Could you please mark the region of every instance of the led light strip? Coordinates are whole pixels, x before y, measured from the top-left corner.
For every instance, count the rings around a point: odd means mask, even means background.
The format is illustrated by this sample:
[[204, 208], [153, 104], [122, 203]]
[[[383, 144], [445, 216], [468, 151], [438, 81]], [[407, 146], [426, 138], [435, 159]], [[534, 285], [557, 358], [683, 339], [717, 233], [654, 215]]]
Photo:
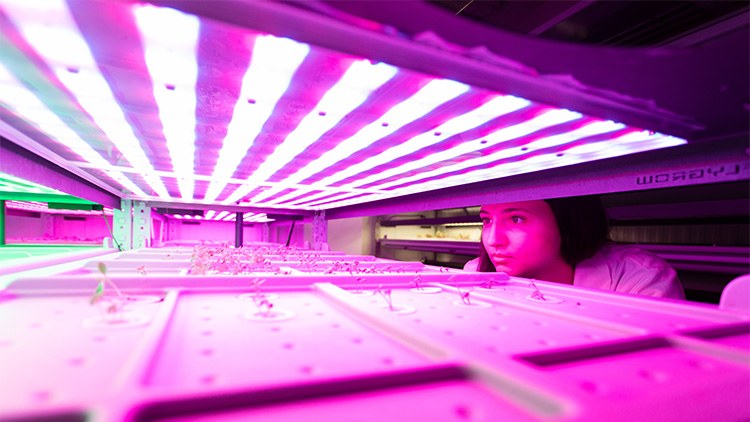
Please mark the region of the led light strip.
[[[64, 2], [57, 0], [44, 0], [35, 3], [33, 7], [28, 7], [24, 4], [3, 5], [3, 9], [18, 27], [26, 40], [42, 56], [58, 78], [73, 95], [81, 106], [134, 168], [143, 170], [144, 178], [152, 189], [162, 198], [170, 198], [161, 180], [157, 176], [148, 176], [148, 171], [153, 169], [140, 144], [113, 95], [108, 84], [99, 71], [86, 42], [81, 35]], [[38, 22], [39, 7], [43, 7], [45, 25], [30, 22]], [[127, 187], [136, 194], [142, 193], [141, 189], [134, 190]]]
[[145, 61], [152, 79], [154, 97], [157, 103], [164, 134], [174, 170], [177, 175], [180, 194], [183, 199], [190, 200], [194, 195], [194, 174], [196, 110], [197, 99], [195, 95], [198, 70], [196, 55], [200, 26], [198, 18], [172, 9], [143, 5], [135, 5], [132, 10], [143, 41], [145, 53]]
[[[251, 184], [264, 182], [276, 172], [290, 162], [300, 153], [343, 119], [346, 115], [359, 106], [368, 98], [370, 94], [389, 80], [397, 73], [397, 69], [384, 63], [371, 64], [367, 59], [353, 62], [339, 81], [322, 98], [311, 113], [306, 116], [295, 129], [263, 162], [247, 180]], [[255, 187], [251, 185], [246, 185], [238, 189], [226, 199], [224, 203], [232, 203], [241, 199]]]
[[[340, 161], [342, 157], [348, 157], [359, 151], [363, 150], [379, 140], [393, 133], [404, 126], [424, 116], [439, 106], [451, 100], [468, 91], [469, 86], [451, 80], [435, 79], [428, 83], [412, 96], [390, 109], [377, 120], [361, 129], [351, 137], [342, 141], [332, 149], [324, 153], [317, 159], [280, 182], [287, 184], [296, 184]], [[266, 199], [282, 191], [282, 187], [267, 190], [249, 199], [257, 203], [262, 203]], [[299, 190], [298, 194], [306, 193], [317, 189]], [[283, 202], [283, 197], [278, 199]]]
[[[431, 171], [418, 174], [378, 185], [373, 188], [384, 189], [410, 182], [483, 165], [507, 158], [527, 154], [531, 151], [561, 145], [591, 136], [616, 131], [626, 126], [622, 124], [609, 121], [597, 121], [568, 132], [535, 140], [521, 147], [504, 149], [492, 154], [462, 161], [456, 164], [441, 167]], [[522, 124], [501, 129], [483, 138], [489, 144], [494, 145], [514, 139], [520, 135], [532, 133], [541, 128], [581, 118], [580, 114], [564, 110], [554, 110]], [[431, 164], [457, 157], [453, 154], [457, 151], [449, 150], [444, 153], [438, 153], [433, 157], [425, 157], [422, 163], [416, 161], [414, 168], [411, 163], [401, 166], [407, 169], [425, 167]], [[440, 187], [446, 187], [475, 181], [463, 174], [460, 183], [438, 182]], [[399, 174], [400, 167], [384, 173]], [[463, 153], [461, 146], [453, 149]], [[321, 204], [318, 202], [307, 203], [313, 206]], [[340, 199], [349, 198], [352, 194], [347, 194]], [[419, 185], [427, 189], [429, 183]], [[447, 154], [449, 157], [440, 157]], [[330, 197], [325, 200], [330, 201]]]
[[[570, 132], [560, 134], [539, 139], [520, 147], [504, 149], [492, 154], [476, 158], [466, 160], [456, 164], [441, 167], [437, 169], [386, 183], [376, 186], [380, 189], [385, 189], [417, 180], [439, 176], [439, 175], [482, 165], [503, 159], [526, 154], [536, 149], [569, 143], [582, 138], [594, 135], [615, 131], [624, 127], [624, 125], [611, 122], [594, 122]], [[493, 138], [491, 134], [488, 138]]]
[[[442, 179], [438, 181], [430, 181], [394, 191], [393, 197], [424, 192], [430, 190], [493, 179], [505, 176], [570, 165], [645, 151], [685, 144], [686, 140], [647, 131], [639, 131], [626, 134], [615, 138], [588, 144], [574, 146], [565, 150], [562, 157], [557, 153], [550, 153], [538, 156], [534, 156], [522, 161], [513, 162], [473, 172], [471, 178], [461, 174]], [[342, 197], [340, 201], [327, 203], [320, 208], [326, 209], [364, 202], [358, 199], [348, 200]], [[384, 196], [380, 199], [391, 196]]]
[[[426, 168], [437, 163], [450, 161], [475, 152], [487, 149], [535, 132], [539, 130], [582, 118], [581, 114], [565, 110], [552, 110], [522, 123], [501, 129], [487, 136], [465, 142], [453, 148], [428, 155], [422, 158], [365, 178], [353, 183], [341, 187], [350, 188], [365, 185], [419, 168]], [[391, 185], [390, 183], [378, 185], [378, 189], [385, 189]], [[393, 184], [400, 184], [402, 180], [397, 180]]]
[[310, 50], [309, 46], [289, 39], [270, 36], [262, 36], [255, 39], [250, 65], [243, 78], [240, 97], [235, 105], [233, 115], [223, 142], [210, 184], [205, 195], [205, 200], [212, 201], [223, 191], [237, 167], [246, 155], [253, 142], [272, 113], [282, 95], [286, 92], [293, 76]]
[[[437, 169], [376, 186], [381, 189], [384, 189], [410, 182], [435, 177], [444, 174], [479, 166], [491, 163], [496, 161], [526, 154], [538, 149], [567, 144], [586, 137], [616, 131], [625, 127], [624, 125], [609, 121], [598, 121], [586, 125], [570, 132], [560, 134], [539, 139], [526, 144], [522, 147], [504, 149], [492, 154], [476, 158], [463, 161], [459, 163], [447, 166], [441, 167]], [[446, 186], [439, 182], [436, 182], [441, 186]]]
[[107, 161], [75, 132], [71, 129], [54, 113], [11, 74], [5, 66], [0, 63], [0, 101], [47, 136], [59, 142], [81, 158], [95, 165], [123, 187], [136, 195], [143, 197], [147, 196], [143, 191], [121, 172], [111, 169], [111, 164]]
[[[471, 111], [447, 121], [432, 131], [420, 134], [399, 145], [389, 149], [379, 155], [369, 158], [342, 171], [319, 181], [318, 184], [329, 185], [339, 181], [367, 171], [397, 158], [411, 154], [429, 147], [455, 135], [477, 127], [491, 120], [530, 105], [529, 101], [511, 96], [497, 96]], [[291, 198], [287, 197], [276, 198], [272, 203], [282, 203]], [[322, 193], [314, 196], [320, 197], [328, 195], [328, 193]], [[357, 182], [346, 186], [361, 184]], [[307, 196], [306, 201], [314, 198]], [[380, 175], [373, 175], [372, 178], [376, 178]]]

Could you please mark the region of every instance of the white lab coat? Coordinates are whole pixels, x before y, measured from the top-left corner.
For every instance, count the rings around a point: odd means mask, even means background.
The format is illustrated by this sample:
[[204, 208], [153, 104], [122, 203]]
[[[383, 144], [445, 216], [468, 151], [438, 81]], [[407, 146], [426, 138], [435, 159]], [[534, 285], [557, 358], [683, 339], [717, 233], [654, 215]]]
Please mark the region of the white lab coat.
[[[573, 286], [599, 289], [631, 294], [680, 299], [685, 298], [683, 289], [675, 271], [663, 259], [652, 253], [632, 245], [609, 243], [601, 248], [594, 256], [579, 263], [575, 268]], [[464, 266], [464, 270], [476, 271], [478, 264], [478, 258], [470, 261]]]

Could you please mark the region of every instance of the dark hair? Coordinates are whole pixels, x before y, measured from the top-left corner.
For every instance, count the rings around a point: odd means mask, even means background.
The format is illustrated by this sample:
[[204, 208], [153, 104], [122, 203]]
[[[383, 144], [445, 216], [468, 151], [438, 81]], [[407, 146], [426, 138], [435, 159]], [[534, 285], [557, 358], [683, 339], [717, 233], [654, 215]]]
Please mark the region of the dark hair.
[[[584, 260], [592, 257], [608, 240], [609, 225], [605, 209], [598, 195], [546, 199], [545, 202], [549, 205], [556, 220], [561, 240], [561, 255], [568, 265], [574, 266]], [[477, 270], [483, 272], [495, 272], [495, 268], [490, 259], [483, 244], [480, 247], [479, 261]]]

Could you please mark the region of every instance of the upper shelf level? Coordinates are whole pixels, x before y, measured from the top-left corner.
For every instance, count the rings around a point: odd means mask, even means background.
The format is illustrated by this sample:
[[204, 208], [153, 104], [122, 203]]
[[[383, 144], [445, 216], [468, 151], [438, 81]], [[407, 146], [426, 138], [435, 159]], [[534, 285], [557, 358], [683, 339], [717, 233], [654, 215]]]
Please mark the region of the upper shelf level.
[[[330, 217], [343, 216], [338, 210], [360, 214], [371, 204], [381, 205], [459, 186], [472, 196], [456, 198], [465, 205], [478, 204], [483, 194], [467, 184], [510, 179], [558, 168], [580, 180], [578, 165], [666, 148], [670, 155], [695, 157], [704, 155], [683, 149], [702, 126], [695, 118], [663, 109], [648, 99], [556, 78], [493, 51], [455, 45], [439, 38], [386, 31], [278, 2], [155, 2], [151, 3], [51, 1], [39, 3], [7, 1], [1, 4], [4, 61], [0, 71], [0, 135], [83, 179], [88, 184], [115, 197], [163, 203], [304, 212], [331, 210]], [[734, 172], [728, 166], [721, 178], [748, 178], [746, 167]], [[16, 174], [24, 169], [4, 159], [0, 171]], [[725, 156], [715, 157], [711, 165], [733, 165]], [[734, 149], [714, 147], [717, 153], [734, 154]], [[90, 185], [86, 192], [66, 192], [90, 199]], [[687, 183], [711, 182], [685, 177]], [[670, 68], [659, 59], [652, 65]]]

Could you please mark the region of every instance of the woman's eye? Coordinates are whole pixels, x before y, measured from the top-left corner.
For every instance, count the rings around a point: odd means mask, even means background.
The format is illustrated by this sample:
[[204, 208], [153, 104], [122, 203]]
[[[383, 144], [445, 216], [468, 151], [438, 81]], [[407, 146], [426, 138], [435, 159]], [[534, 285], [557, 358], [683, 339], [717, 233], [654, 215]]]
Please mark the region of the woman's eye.
[[489, 225], [491, 222], [492, 221], [488, 218], [484, 217], [481, 220], [483, 225]]
[[513, 224], [519, 224], [526, 220], [525, 219], [525, 218], [521, 216], [513, 215], [515, 216], [511, 216], [510, 219]]

